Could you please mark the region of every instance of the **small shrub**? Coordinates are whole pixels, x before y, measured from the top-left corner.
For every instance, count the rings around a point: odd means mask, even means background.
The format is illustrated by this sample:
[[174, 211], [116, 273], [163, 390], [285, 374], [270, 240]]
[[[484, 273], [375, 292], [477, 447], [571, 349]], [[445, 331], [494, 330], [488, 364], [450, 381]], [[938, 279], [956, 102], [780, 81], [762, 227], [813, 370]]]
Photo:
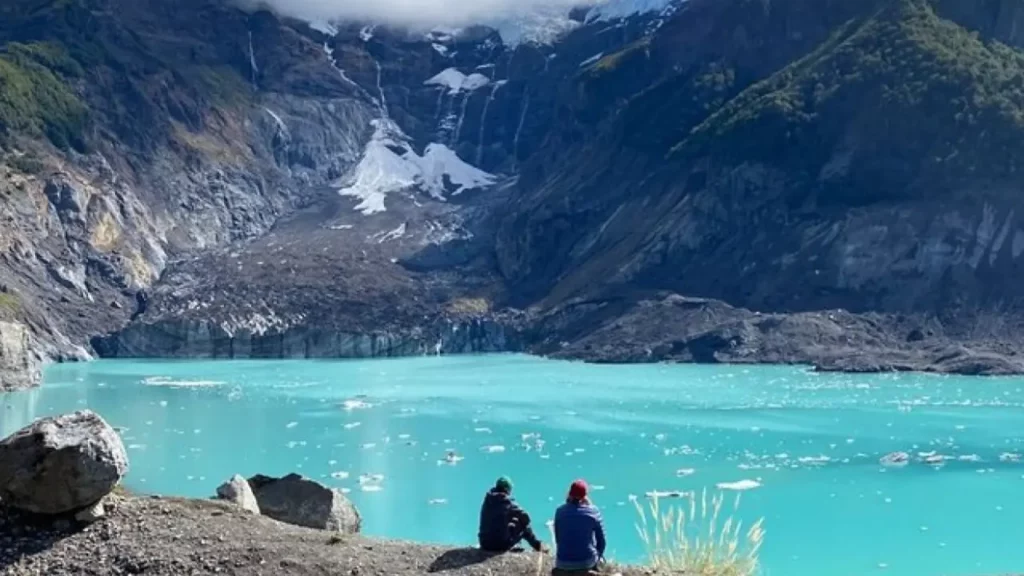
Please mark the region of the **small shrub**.
[[740, 504], [740, 495], [733, 500], [732, 512], [723, 516], [723, 508], [726, 498], [725, 494], [720, 493], [709, 498], [706, 490], [700, 494], [699, 501], [696, 493], [692, 492], [686, 495], [689, 507], [675, 505], [663, 508], [658, 498], [653, 498], [646, 508], [634, 499], [634, 504], [640, 518], [635, 527], [646, 548], [648, 565], [658, 571], [677, 572], [693, 576], [752, 576], [758, 572], [759, 562], [758, 557], [764, 534], [762, 518], [744, 532], [742, 522], [734, 516]]

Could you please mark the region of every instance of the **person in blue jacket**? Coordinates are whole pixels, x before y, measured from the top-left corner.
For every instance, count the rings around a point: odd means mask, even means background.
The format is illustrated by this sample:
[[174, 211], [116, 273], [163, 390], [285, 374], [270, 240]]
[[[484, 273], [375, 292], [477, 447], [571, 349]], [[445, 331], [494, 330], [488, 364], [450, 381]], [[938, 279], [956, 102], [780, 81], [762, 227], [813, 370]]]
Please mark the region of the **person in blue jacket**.
[[544, 547], [533, 531], [530, 517], [515, 501], [511, 496], [513, 485], [508, 477], [502, 476], [485, 496], [481, 509], [478, 538], [481, 549], [493, 552], [505, 552], [513, 550], [523, 539], [536, 551], [545, 551]]
[[606, 543], [602, 516], [597, 507], [591, 504], [587, 496], [588, 487], [585, 481], [577, 480], [571, 485], [566, 503], [558, 508], [555, 515], [554, 528], [557, 551], [555, 569], [561, 572], [585, 572], [595, 570], [604, 558]]

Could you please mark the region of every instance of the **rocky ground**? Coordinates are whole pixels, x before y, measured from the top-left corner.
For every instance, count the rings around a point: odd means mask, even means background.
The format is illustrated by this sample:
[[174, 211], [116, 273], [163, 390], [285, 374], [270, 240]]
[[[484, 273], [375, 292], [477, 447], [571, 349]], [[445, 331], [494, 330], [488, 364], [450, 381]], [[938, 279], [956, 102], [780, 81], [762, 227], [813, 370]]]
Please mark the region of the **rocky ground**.
[[[107, 519], [83, 528], [62, 520], [34, 523], [14, 512], [0, 510], [0, 574], [12, 576], [33, 575], [194, 575], [205, 574], [250, 575], [306, 575], [399, 576], [434, 573], [462, 576], [550, 574], [551, 556], [541, 557], [531, 552], [491, 556], [472, 549], [457, 549], [371, 539], [360, 536], [343, 537], [280, 523], [265, 517], [252, 515], [234, 506], [214, 501], [127, 496], [112, 498]], [[624, 576], [638, 576], [649, 572], [642, 570], [622, 570]]]
[[973, 375], [1007, 375], [1024, 373], [1024, 359], [1013, 340], [966, 337], [935, 318], [919, 315], [855, 314], [842, 310], [796, 313], [763, 313], [735, 307], [717, 300], [685, 297], [676, 294], [654, 293], [638, 296], [632, 294], [571, 302], [544, 315], [534, 323], [533, 351], [558, 358], [613, 363], [660, 362], [802, 364], [826, 371], [861, 372], [913, 371]]

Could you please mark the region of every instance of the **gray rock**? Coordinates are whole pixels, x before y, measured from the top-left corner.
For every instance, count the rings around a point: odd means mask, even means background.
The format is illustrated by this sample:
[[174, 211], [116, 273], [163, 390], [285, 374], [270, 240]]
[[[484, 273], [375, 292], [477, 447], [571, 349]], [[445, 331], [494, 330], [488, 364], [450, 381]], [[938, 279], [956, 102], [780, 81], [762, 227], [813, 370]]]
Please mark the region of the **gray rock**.
[[98, 521], [106, 516], [106, 511], [104, 501], [99, 501], [93, 505], [78, 512], [75, 516], [75, 520], [88, 524]]
[[37, 385], [41, 379], [41, 360], [37, 352], [37, 343], [31, 333], [23, 324], [11, 322], [0, 322], [0, 391], [27, 388]]
[[357, 509], [341, 492], [296, 474], [291, 474], [282, 478], [274, 478], [261, 475], [256, 475], [248, 480], [263, 515], [285, 523], [312, 528], [350, 534], [359, 533], [361, 526], [361, 517]]
[[94, 505], [111, 492], [128, 470], [127, 454], [119, 435], [101, 417], [91, 411], [85, 410], [69, 414], [39, 420], [0, 442], [0, 500], [12, 507], [33, 513], [58, 514], [80, 510]]
[[220, 499], [231, 502], [245, 510], [256, 514], [260, 514], [260, 509], [256, 498], [247, 480], [241, 476], [236, 474], [231, 479], [220, 486], [217, 490], [217, 495]]

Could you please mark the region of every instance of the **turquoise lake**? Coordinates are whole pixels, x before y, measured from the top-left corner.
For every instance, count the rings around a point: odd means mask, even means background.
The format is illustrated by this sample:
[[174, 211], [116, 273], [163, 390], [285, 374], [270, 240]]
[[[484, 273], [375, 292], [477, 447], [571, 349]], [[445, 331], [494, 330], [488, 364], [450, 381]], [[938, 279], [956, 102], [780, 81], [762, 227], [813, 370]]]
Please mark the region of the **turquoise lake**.
[[[537, 521], [539, 534], [548, 541], [547, 521], [574, 478], [586, 478], [605, 517], [613, 559], [640, 561], [645, 551], [635, 531], [637, 514], [629, 499], [654, 491], [718, 490], [719, 483], [744, 488], [737, 515], [747, 524], [764, 517], [763, 574], [783, 576], [993, 574], [1024, 570], [1019, 522], [1024, 509], [1024, 380], [915, 375], [821, 375], [799, 367], [725, 366], [596, 366], [511, 355], [332, 362], [305, 361], [223, 362], [108, 361], [50, 366], [42, 389], [0, 396], [0, 437], [39, 417], [89, 407], [120, 428], [132, 462], [127, 485], [142, 492], [205, 497], [231, 475], [300, 473], [347, 491], [364, 516], [364, 531], [369, 535], [453, 544], [473, 544], [481, 497], [497, 476], [507, 474], [515, 481], [515, 496]], [[912, 461], [904, 467], [882, 466], [880, 458], [897, 450], [909, 453]], [[463, 459], [452, 464], [443, 461], [450, 449]]]

